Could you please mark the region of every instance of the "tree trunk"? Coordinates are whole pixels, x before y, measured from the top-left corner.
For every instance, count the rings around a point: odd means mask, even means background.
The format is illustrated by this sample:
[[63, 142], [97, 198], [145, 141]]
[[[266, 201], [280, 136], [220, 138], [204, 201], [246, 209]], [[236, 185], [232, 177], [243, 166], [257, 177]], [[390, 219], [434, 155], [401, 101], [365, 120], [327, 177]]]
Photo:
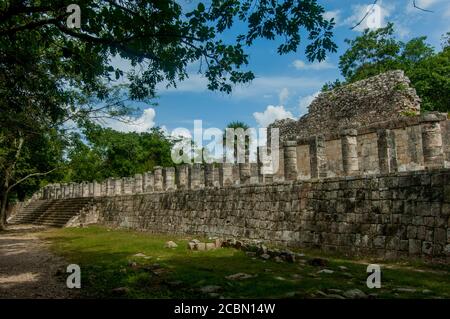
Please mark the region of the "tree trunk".
[[0, 230], [4, 230], [6, 227], [6, 218], [7, 200], [8, 194], [7, 190], [2, 190], [1, 194], [0, 203], [1, 201], [0, 208]]

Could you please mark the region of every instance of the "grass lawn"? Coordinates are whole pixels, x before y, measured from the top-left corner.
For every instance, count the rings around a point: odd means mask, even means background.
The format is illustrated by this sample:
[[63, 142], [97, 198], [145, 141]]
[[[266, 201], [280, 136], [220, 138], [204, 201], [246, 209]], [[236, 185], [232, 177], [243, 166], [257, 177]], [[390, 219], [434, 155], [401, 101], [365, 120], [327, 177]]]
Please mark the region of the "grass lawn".
[[[52, 250], [57, 254], [65, 257], [68, 262], [78, 264], [81, 268], [81, 296], [89, 298], [244, 298], [323, 298], [324, 294], [342, 295], [345, 291], [356, 288], [375, 298], [450, 298], [450, 265], [433, 266], [420, 263], [399, 263], [381, 264], [382, 274], [380, 289], [369, 289], [366, 285], [366, 266], [375, 260], [344, 259], [330, 255], [319, 254], [326, 262], [326, 266], [314, 266], [307, 262], [319, 255], [310, 251], [302, 258], [294, 263], [280, 263], [249, 256], [244, 251], [228, 248], [223, 248], [211, 251], [191, 251], [187, 249], [187, 243], [194, 236], [179, 236], [157, 235], [127, 230], [116, 230], [98, 226], [92, 226], [85, 228], [73, 228], [53, 229], [40, 233], [40, 237], [51, 242]], [[237, 273], [245, 273], [253, 277], [240, 280], [231, 280], [224, 277]], [[164, 243], [170, 240], [174, 241], [179, 245], [176, 249], [164, 248]], [[67, 275], [64, 269], [60, 275], [64, 281]], [[325, 268], [333, 273], [318, 272]]]

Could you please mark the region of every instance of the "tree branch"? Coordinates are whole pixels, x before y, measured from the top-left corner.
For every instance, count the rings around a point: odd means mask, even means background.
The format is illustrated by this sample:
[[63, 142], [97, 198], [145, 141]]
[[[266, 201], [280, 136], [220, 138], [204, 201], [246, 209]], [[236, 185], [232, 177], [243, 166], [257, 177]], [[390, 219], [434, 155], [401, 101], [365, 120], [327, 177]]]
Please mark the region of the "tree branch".
[[15, 183], [7, 188], [7, 192], [11, 191], [10, 190], [24, 181], [32, 177], [39, 176], [44, 176], [49, 174], [54, 171], [58, 169], [58, 167], [44, 173], [33, 173], [26, 176], [20, 179]]

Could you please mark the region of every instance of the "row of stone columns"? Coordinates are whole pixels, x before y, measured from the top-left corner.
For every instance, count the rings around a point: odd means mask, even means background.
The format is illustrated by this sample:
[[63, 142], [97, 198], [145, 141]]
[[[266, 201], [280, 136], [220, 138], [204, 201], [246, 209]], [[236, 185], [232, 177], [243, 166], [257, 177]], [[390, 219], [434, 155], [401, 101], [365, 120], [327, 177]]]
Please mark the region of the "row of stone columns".
[[[427, 114], [421, 117], [422, 146], [423, 148], [424, 168], [435, 168], [444, 167], [445, 156], [444, 158], [442, 137], [440, 121], [435, 114]], [[390, 173], [398, 170], [395, 136], [394, 131], [387, 129], [381, 129], [377, 131], [377, 141], [380, 173]], [[357, 175], [360, 173], [359, 166], [357, 136], [357, 131], [353, 129], [342, 131], [340, 135], [341, 140], [342, 160], [344, 175], [349, 176]], [[312, 137], [309, 141], [310, 165], [311, 178], [322, 178], [327, 177], [327, 160], [325, 150], [325, 141], [322, 135]], [[297, 141], [287, 141], [283, 144], [284, 164], [284, 176], [285, 180], [296, 180], [298, 176], [297, 161]]]
[[[137, 174], [133, 177], [117, 178], [109, 178], [101, 183], [96, 182], [86, 183], [55, 184], [47, 186], [37, 196], [47, 199], [54, 198], [109, 196], [155, 192], [179, 189], [200, 189], [206, 187], [222, 187], [237, 184], [262, 183], [269, 183], [273, 181], [273, 175], [262, 175], [260, 163], [249, 163], [247, 156], [246, 163], [233, 164], [227, 163], [202, 165], [198, 164], [189, 165], [185, 164], [175, 167], [155, 167], [153, 171], [142, 174]], [[425, 168], [436, 168], [444, 166], [444, 156], [440, 121], [435, 114], [426, 114], [421, 120], [422, 143]], [[377, 140], [379, 167], [380, 173], [390, 173], [398, 170], [395, 137], [394, 132], [388, 129], [377, 130]], [[344, 175], [349, 176], [360, 174], [358, 157], [357, 130], [343, 130], [340, 135], [342, 156], [342, 163]], [[321, 135], [309, 138], [310, 168], [311, 178], [322, 178], [327, 177], [327, 161], [325, 149], [325, 138]], [[283, 144], [284, 166], [284, 179], [290, 181], [298, 179], [297, 158], [297, 141], [287, 141]]]
[[111, 177], [101, 183], [97, 182], [88, 182], [64, 184], [54, 184], [46, 186], [40, 194], [40, 198], [51, 199], [82, 197], [94, 197], [105, 196], [126, 195], [173, 190], [178, 189], [200, 189], [206, 187], [220, 187], [241, 184], [255, 183], [259, 182], [258, 171], [258, 165], [249, 164], [243, 168], [239, 167], [240, 176], [236, 179], [233, 173], [233, 168], [236, 164], [223, 163], [221, 164], [205, 164], [207, 165], [195, 164], [191, 165], [183, 164], [176, 167], [155, 167], [153, 172], [147, 172], [143, 174], [137, 174], [133, 177], [115, 178]]

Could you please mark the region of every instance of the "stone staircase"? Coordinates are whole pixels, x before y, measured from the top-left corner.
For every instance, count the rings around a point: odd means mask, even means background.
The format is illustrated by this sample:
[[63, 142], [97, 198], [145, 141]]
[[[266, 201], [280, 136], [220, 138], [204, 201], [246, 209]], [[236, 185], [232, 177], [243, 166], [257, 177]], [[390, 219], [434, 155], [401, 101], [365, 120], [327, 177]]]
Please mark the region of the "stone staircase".
[[93, 199], [88, 197], [84, 197], [82, 198], [55, 199], [49, 200], [36, 200], [31, 202], [14, 216], [9, 222], [11, 224], [29, 224], [42, 225], [54, 227], [63, 227], [68, 223], [70, 219], [79, 214], [83, 208], [92, 203]]

